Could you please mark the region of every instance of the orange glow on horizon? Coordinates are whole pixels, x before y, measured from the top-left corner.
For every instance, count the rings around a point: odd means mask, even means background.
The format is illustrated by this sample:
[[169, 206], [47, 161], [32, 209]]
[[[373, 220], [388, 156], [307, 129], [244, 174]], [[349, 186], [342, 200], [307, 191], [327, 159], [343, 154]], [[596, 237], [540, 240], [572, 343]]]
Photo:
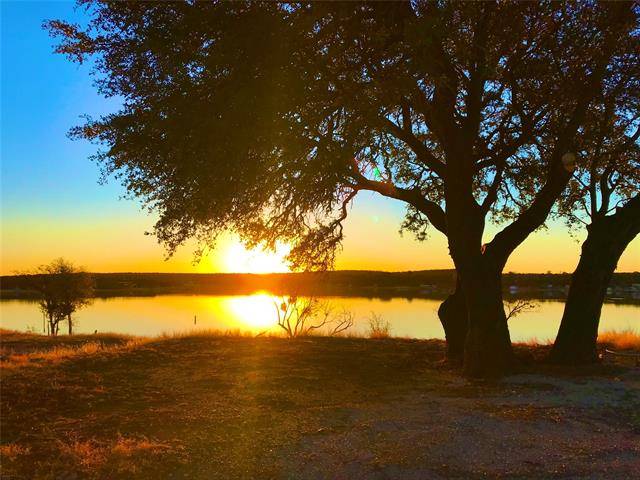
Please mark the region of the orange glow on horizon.
[[282, 273], [290, 271], [285, 258], [289, 251], [288, 247], [282, 246], [278, 247], [275, 252], [257, 248], [249, 250], [240, 242], [235, 241], [228, 244], [220, 253], [221, 260], [225, 270], [234, 273]]

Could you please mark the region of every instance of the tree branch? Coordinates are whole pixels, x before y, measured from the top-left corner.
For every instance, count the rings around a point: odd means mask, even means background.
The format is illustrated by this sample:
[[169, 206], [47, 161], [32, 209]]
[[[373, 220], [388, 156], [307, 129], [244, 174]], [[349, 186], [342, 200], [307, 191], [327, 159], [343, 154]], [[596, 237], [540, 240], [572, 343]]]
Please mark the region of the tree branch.
[[[419, 188], [409, 189], [398, 187], [391, 183], [371, 180], [362, 175], [359, 171], [355, 170], [353, 174], [356, 183], [354, 188], [358, 190], [364, 190], [373, 191], [387, 197], [403, 201], [411, 205], [421, 213], [425, 215], [434, 227], [445, 235], [447, 231], [446, 224], [445, 214], [442, 208], [435, 202], [426, 199], [422, 194]], [[356, 170], [358, 166], [354, 166]]]
[[388, 131], [397, 138], [407, 144], [414, 152], [419, 160], [439, 176], [443, 178], [445, 166], [444, 163], [437, 159], [422, 142], [417, 139], [413, 133], [405, 129], [399, 127], [398, 125], [386, 118], [382, 118], [382, 122]]

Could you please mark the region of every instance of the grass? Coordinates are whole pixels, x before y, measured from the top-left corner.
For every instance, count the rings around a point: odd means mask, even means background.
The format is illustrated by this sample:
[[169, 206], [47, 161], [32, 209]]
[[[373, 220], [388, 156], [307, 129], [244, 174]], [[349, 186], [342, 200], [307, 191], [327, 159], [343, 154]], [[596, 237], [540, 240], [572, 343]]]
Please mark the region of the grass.
[[379, 314], [372, 312], [369, 319], [368, 337], [372, 339], [383, 339], [391, 337], [391, 326], [389, 322], [384, 320]]
[[598, 336], [598, 342], [601, 344], [611, 348], [623, 350], [634, 350], [640, 352], [640, 335], [633, 330], [627, 329], [628, 330], [612, 331], [601, 332]]
[[[546, 379], [536, 367], [528, 367], [534, 380], [519, 384], [467, 382], [442, 362], [444, 342], [432, 340], [306, 337], [292, 340], [272, 336], [252, 337], [234, 332], [202, 332], [192, 335], [167, 335], [157, 338], [141, 338], [104, 334], [52, 338], [2, 331], [0, 477], [13, 478], [64, 479], [249, 478], [427, 478], [438, 476], [477, 478], [485, 476], [560, 476], [564, 467], [571, 476], [604, 473], [632, 476], [625, 458], [635, 452], [628, 439], [632, 437], [640, 404], [632, 370], [600, 371], [591, 383]], [[581, 457], [579, 451], [589, 442], [597, 442], [588, 456]], [[585, 394], [590, 398], [588, 411], [581, 408]], [[620, 457], [612, 471], [612, 455]], [[548, 456], [549, 460], [538, 465], [534, 461]]]

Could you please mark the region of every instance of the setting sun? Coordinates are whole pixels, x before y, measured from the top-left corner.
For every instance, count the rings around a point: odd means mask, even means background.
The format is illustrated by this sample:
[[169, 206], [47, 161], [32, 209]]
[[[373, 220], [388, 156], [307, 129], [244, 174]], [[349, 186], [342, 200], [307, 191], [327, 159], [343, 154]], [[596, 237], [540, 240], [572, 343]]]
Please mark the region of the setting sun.
[[285, 258], [289, 251], [288, 247], [278, 247], [275, 252], [267, 251], [260, 249], [247, 250], [240, 242], [234, 242], [227, 246], [222, 256], [226, 271], [237, 273], [281, 273], [289, 271]]

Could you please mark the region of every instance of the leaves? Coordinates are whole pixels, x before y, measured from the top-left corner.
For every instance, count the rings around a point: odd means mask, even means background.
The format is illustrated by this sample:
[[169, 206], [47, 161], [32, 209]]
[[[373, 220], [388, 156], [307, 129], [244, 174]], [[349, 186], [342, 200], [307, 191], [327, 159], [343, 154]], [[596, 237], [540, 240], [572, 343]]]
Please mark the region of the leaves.
[[153, 231], [170, 255], [190, 237], [211, 248], [220, 232], [235, 231], [248, 245], [291, 243], [291, 265], [302, 270], [331, 268], [343, 237], [342, 223], [357, 192], [367, 189], [405, 202], [409, 211], [402, 227], [424, 240], [428, 223], [445, 233], [449, 202], [454, 198], [500, 222], [516, 221], [536, 200], [564, 153], [576, 150], [589, 121], [606, 95], [616, 98], [614, 112], [622, 119], [633, 103], [637, 74], [637, 18], [627, 6], [590, 3], [450, 2], [322, 2], [287, 4], [264, 2], [102, 2], [81, 0], [93, 19], [87, 29], [56, 20], [47, 23], [48, 30], [61, 41], [56, 50], [77, 62], [93, 57], [98, 89], [103, 95], [123, 98], [123, 109], [72, 130], [73, 136], [94, 141], [102, 148], [94, 157], [106, 177], [115, 176], [145, 207], [160, 214]]

